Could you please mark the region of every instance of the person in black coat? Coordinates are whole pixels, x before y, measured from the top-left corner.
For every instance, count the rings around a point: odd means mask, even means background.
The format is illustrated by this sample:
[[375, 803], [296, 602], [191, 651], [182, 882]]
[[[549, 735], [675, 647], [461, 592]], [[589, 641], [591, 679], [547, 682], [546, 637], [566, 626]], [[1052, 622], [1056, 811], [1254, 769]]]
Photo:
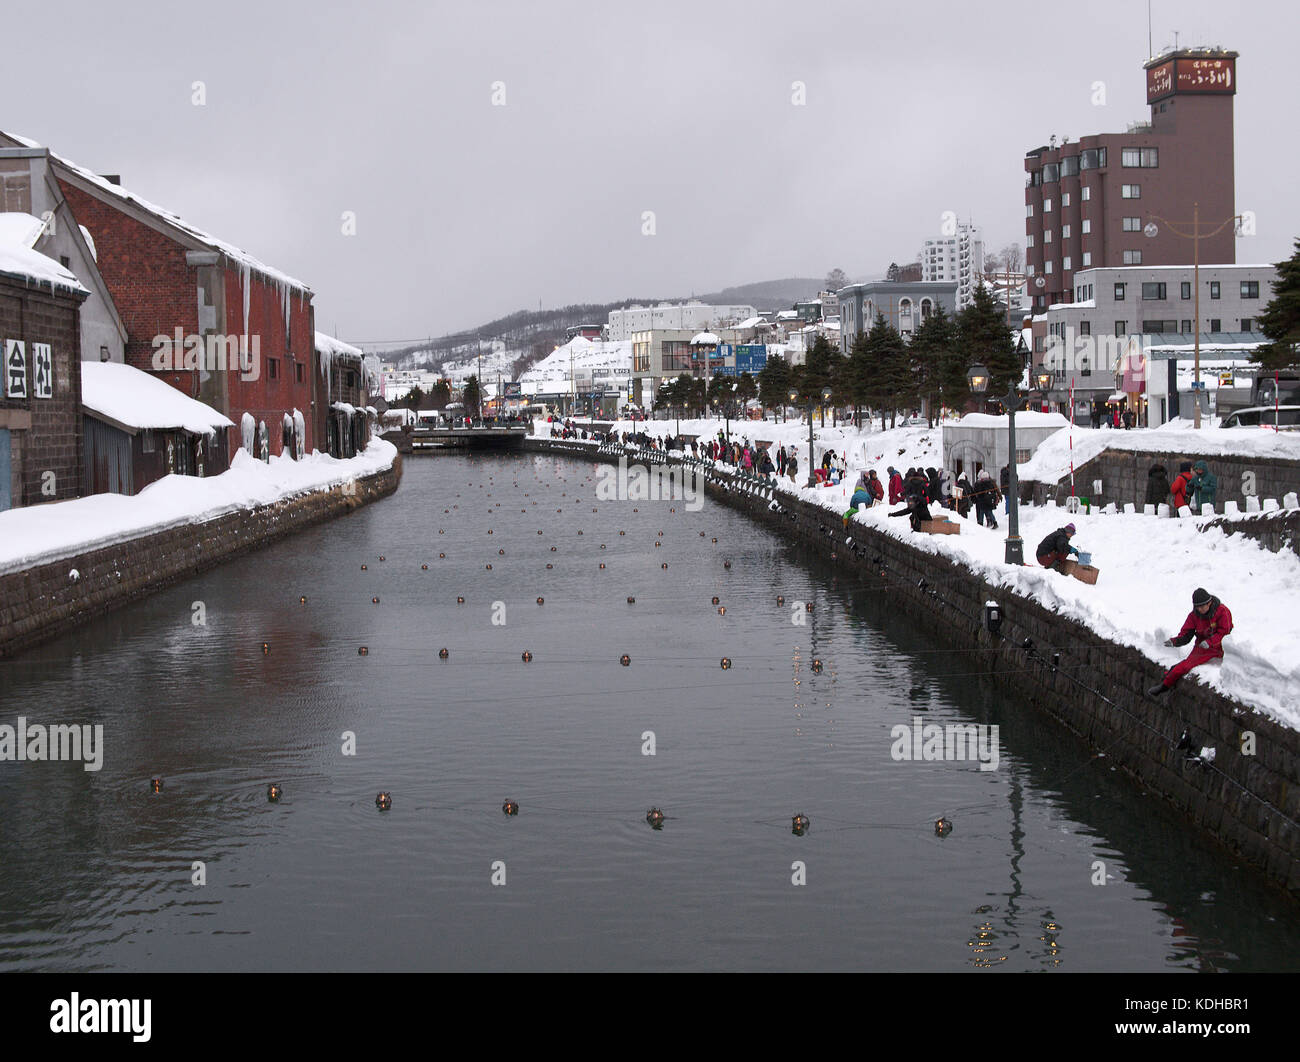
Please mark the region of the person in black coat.
[[1157, 506], [1168, 503], [1170, 492], [1170, 485], [1167, 472], [1164, 466], [1159, 463], [1151, 467], [1148, 474], [1148, 481], [1146, 491], [1146, 504]]
[[1038, 562], [1045, 567], [1064, 572], [1063, 564], [1072, 554], [1077, 556], [1080, 551], [1069, 543], [1076, 531], [1076, 527], [1072, 522], [1048, 535], [1039, 545], [1036, 552]]
[[928, 482], [927, 497], [930, 502], [937, 502], [942, 496], [941, 480], [938, 470], [933, 467], [925, 469]]

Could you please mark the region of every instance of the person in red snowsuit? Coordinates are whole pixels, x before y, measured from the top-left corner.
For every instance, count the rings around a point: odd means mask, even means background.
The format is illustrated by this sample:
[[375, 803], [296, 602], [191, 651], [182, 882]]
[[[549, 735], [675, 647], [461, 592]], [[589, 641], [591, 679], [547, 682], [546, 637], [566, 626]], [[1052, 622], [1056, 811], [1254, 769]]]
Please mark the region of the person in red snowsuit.
[[1193, 609], [1188, 615], [1179, 633], [1165, 642], [1166, 646], [1179, 646], [1195, 639], [1195, 648], [1186, 658], [1168, 671], [1161, 682], [1147, 691], [1150, 696], [1157, 697], [1167, 692], [1190, 670], [1209, 661], [1223, 658], [1222, 640], [1233, 628], [1231, 613], [1221, 601], [1203, 588], [1197, 588], [1193, 594]]
[[1180, 507], [1188, 504], [1188, 497], [1195, 479], [1191, 462], [1184, 462], [1180, 467], [1180, 472], [1171, 485], [1171, 492], [1173, 496], [1173, 512], [1176, 516]]

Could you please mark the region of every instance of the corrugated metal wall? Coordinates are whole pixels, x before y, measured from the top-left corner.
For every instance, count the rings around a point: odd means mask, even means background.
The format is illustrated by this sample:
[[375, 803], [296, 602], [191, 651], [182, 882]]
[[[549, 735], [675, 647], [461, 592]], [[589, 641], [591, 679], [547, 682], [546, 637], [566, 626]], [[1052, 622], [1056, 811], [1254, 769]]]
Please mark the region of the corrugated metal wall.
[[132, 471], [132, 438], [125, 433], [101, 422], [92, 417], [84, 417], [84, 453], [87, 482], [90, 493], [113, 493], [134, 494]]

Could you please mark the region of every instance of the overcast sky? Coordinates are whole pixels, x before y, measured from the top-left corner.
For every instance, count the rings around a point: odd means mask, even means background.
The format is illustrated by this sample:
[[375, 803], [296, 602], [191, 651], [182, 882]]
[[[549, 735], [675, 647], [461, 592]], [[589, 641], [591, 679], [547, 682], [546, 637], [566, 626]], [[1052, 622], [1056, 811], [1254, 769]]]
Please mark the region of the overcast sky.
[[[1146, 119], [1147, 20], [1144, 0], [1087, 0], [1058, 6], [1032, 0], [799, 3], [656, 0], [652, 3], [469, 0], [461, 3], [131, 3], [71, 3], [9, 43], [0, 66], [0, 128], [20, 133], [97, 172], [121, 173], [124, 186], [306, 282], [316, 292], [317, 327], [352, 341], [407, 340], [469, 327], [518, 309], [683, 294], [792, 275], [821, 276], [837, 265], [856, 278], [912, 259], [949, 210], [980, 224], [991, 247], [1024, 240], [1023, 156], [1054, 133], [1075, 138]], [[1212, 44], [1240, 51], [1235, 109], [1237, 207], [1257, 213], [1258, 235], [1238, 241], [1238, 262], [1280, 261], [1297, 235], [1295, 137], [1294, 0], [1153, 0], [1153, 46]], [[345, 211], [355, 213], [356, 235], [342, 234]], [[645, 211], [654, 211], [654, 236], [642, 235]], [[195, 81], [203, 81], [206, 103], [193, 105]], [[504, 84], [504, 106], [492, 104], [495, 82]], [[1106, 105], [1092, 102], [1098, 81], [1105, 83]]]

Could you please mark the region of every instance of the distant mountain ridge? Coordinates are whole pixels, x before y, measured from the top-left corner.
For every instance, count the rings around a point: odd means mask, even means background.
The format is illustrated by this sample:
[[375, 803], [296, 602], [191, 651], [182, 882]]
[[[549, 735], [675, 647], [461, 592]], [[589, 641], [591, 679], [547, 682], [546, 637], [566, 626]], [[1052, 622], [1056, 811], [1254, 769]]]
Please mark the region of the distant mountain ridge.
[[509, 350], [519, 351], [514, 368], [515, 376], [551, 351], [563, 338], [567, 328], [586, 324], [605, 325], [611, 311], [630, 307], [694, 301], [712, 304], [752, 305], [756, 311], [789, 309], [798, 301], [816, 298], [825, 279], [792, 277], [725, 288], [716, 292], [667, 299], [653, 298], [626, 299], [604, 304], [577, 304], [546, 310], [520, 310], [480, 326], [399, 348], [390, 348], [380, 353], [382, 358], [404, 368], [420, 366], [438, 371], [445, 362], [467, 357], [477, 349], [478, 341], [500, 340]]

